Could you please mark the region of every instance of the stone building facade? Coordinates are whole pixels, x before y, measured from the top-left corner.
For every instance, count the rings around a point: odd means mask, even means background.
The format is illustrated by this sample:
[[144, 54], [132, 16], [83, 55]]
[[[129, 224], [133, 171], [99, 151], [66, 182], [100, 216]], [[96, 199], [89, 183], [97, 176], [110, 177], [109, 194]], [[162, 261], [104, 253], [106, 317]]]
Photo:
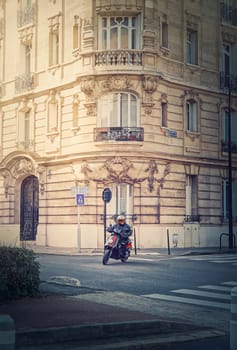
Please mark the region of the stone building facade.
[[[111, 188], [113, 199], [106, 205], [107, 225], [122, 211], [134, 228], [137, 248], [166, 247], [168, 231], [172, 247], [218, 246], [220, 233], [228, 231], [228, 119], [231, 115], [232, 128], [233, 223], [237, 222], [237, 99], [235, 93], [237, 66], [237, 33], [236, 2], [213, 0], [58, 0], [0, 0], [0, 241], [15, 244], [25, 241], [40, 245], [75, 248], [102, 248], [104, 238], [104, 205], [102, 194], [105, 188]], [[227, 85], [227, 77], [231, 77], [231, 95]]]

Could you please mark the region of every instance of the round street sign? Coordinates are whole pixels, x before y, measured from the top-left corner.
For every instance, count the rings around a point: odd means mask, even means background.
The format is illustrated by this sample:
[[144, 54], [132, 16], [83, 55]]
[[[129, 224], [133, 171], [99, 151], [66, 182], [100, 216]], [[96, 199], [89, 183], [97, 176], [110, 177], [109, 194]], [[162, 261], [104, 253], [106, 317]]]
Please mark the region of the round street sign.
[[103, 190], [102, 197], [103, 201], [108, 202], [111, 200], [112, 196], [112, 192], [111, 192], [110, 188], [106, 188]]

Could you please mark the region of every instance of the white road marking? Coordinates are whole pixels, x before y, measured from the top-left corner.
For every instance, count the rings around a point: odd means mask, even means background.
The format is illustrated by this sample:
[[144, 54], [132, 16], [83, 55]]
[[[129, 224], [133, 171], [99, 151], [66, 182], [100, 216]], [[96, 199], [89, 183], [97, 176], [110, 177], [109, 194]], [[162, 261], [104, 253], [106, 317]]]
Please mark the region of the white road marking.
[[230, 310], [230, 304], [224, 303], [215, 302], [211, 301], [194, 299], [181, 297], [174, 296], [170, 295], [158, 294], [150, 294], [146, 295], [143, 295], [143, 297], [160, 300], [177, 302], [191, 304], [195, 305], [211, 307], [223, 309], [228, 310]]
[[230, 292], [232, 288], [232, 287], [219, 286], [213, 285], [202, 285], [204, 286], [199, 286], [199, 288], [213, 290], [226, 292]]
[[230, 300], [231, 298], [231, 296], [226, 294], [220, 293], [216, 293], [203, 291], [188, 289], [179, 289], [178, 290], [174, 290], [170, 291], [173, 293], [177, 293], [193, 295], [198, 296], [212, 298], [227, 300]]

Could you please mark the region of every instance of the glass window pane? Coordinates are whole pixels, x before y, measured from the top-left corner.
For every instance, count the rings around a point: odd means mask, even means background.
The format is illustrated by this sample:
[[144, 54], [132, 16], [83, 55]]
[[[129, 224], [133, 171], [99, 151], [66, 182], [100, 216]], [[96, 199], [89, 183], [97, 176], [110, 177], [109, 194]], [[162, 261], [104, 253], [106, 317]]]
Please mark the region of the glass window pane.
[[128, 125], [132, 127], [136, 127], [138, 126], [137, 123], [137, 100], [135, 96], [133, 95], [131, 95], [130, 108], [130, 125]]
[[233, 141], [236, 145], [237, 143], [237, 112], [234, 112], [234, 110], [231, 114], [231, 137], [232, 143]]
[[128, 125], [128, 94], [121, 94], [121, 108], [120, 113], [121, 111], [120, 119], [121, 123], [120, 125], [124, 127], [127, 127]]
[[102, 33], [102, 49], [105, 50], [107, 49], [107, 30], [103, 30]]
[[128, 49], [128, 29], [123, 27], [121, 29], [121, 39], [120, 48], [123, 49]]
[[109, 122], [109, 126], [111, 127], [115, 127], [119, 126], [118, 121], [118, 94], [113, 94], [112, 97], [112, 108], [110, 109]]
[[117, 28], [112, 28], [110, 32], [110, 49], [117, 49], [118, 47], [118, 32]]

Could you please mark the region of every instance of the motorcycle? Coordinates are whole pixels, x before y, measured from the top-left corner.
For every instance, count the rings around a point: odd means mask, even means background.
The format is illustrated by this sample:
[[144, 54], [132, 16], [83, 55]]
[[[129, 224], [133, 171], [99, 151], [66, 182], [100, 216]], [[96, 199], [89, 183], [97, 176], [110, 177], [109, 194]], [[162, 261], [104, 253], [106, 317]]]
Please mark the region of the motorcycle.
[[115, 230], [113, 230], [107, 240], [104, 247], [103, 263], [105, 266], [108, 262], [110, 258], [118, 260], [120, 259], [124, 264], [128, 259], [130, 255], [130, 251], [132, 248], [132, 242], [128, 239], [125, 241], [121, 240], [120, 232]]

